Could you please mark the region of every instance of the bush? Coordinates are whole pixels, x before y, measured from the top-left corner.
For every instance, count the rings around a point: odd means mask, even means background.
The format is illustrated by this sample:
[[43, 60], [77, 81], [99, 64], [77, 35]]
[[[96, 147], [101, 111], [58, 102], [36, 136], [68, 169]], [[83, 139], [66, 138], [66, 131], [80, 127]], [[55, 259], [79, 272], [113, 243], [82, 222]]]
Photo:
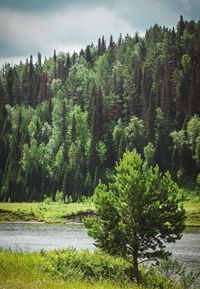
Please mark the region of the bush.
[[67, 194], [65, 197], [65, 203], [68, 204], [72, 203], [73, 201], [72, 196], [70, 195], [68, 196]]
[[199, 187], [200, 187], [200, 172], [197, 176], [196, 182]]
[[44, 196], [44, 201], [42, 201], [46, 204], [51, 204], [52, 202], [52, 198], [50, 197]]
[[115, 258], [108, 255], [104, 255], [97, 251], [91, 252], [87, 250], [78, 251], [75, 249], [66, 249], [68, 250], [63, 250], [48, 252], [43, 252], [43, 268], [44, 270], [61, 277], [64, 279], [74, 278], [79, 279], [93, 279], [97, 280], [108, 279], [116, 280], [119, 282], [129, 279], [131, 270], [130, 266], [128, 262], [121, 258]]
[[185, 266], [178, 262], [178, 261], [172, 259], [166, 260], [161, 261], [159, 265], [153, 265], [148, 268], [147, 267], [146, 273], [144, 270], [142, 275], [143, 277], [143, 282], [146, 286], [148, 288], [164, 288], [168, 289], [177, 288], [185, 289], [196, 288], [195, 283], [197, 279], [200, 275], [200, 271], [192, 271], [188, 272], [188, 270], [186, 270]]
[[64, 198], [64, 193], [61, 191], [57, 191], [55, 197], [55, 201], [59, 203], [64, 203], [65, 197]]

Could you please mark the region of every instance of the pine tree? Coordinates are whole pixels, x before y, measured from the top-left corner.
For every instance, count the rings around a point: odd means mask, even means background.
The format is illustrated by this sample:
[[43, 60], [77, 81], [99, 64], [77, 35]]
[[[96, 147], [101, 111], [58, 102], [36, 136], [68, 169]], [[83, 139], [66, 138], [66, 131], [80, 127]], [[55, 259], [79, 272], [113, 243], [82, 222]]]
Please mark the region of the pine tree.
[[29, 68], [28, 59], [26, 59], [26, 62], [23, 68], [22, 77], [22, 85], [23, 99], [24, 103], [28, 105], [29, 103], [29, 96], [28, 98], [29, 90]]
[[148, 168], [136, 151], [124, 153], [123, 158], [115, 168], [116, 172], [112, 182], [107, 185], [100, 182], [95, 191], [95, 204], [97, 212], [97, 217], [85, 221], [86, 226], [89, 230], [89, 235], [95, 239], [95, 245], [107, 253], [114, 255], [123, 256], [126, 260], [132, 264], [132, 276], [139, 284], [140, 280], [139, 263], [152, 259], [159, 259], [168, 257], [170, 254], [166, 249], [166, 242], [173, 242], [181, 238], [184, 228], [185, 212], [183, 208], [178, 206], [178, 198], [177, 200], [178, 189], [177, 185], [173, 182], [169, 173], [162, 175], [159, 171], [158, 167]]
[[7, 101], [11, 106], [14, 105], [14, 90], [13, 92], [14, 87], [13, 89], [14, 83], [14, 77], [13, 70], [9, 65], [7, 76], [7, 80], [6, 78], [7, 84]]
[[41, 54], [39, 51], [37, 54], [37, 64], [40, 69], [42, 66]]
[[104, 36], [102, 36], [101, 45], [101, 52], [103, 55], [106, 51], [106, 42], [104, 38]]
[[85, 52], [85, 56], [86, 62], [92, 65], [93, 65], [93, 61], [90, 49], [90, 46], [88, 45], [87, 44]]
[[103, 101], [103, 97], [102, 92], [100, 87], [94, 96], [92, 107], [92, 111], [91, 128], [92, 136], [95, 142], [100, 141], [98, 140], [103, 140], [104, 130], [104, 114]]
[[109, 62], [112, 66], [115, 60], [115, 43], [114, 43], [112, 35], [110, 37], [110, 41], [108, 49], [108, 56]]
[[[97, 149], [96, 145], [97, 146], [96, 142], [92, 137], [91, 142], [89, 157], [88, 164], [89, 172], [93, 180], [95, 176], [96, 167], [97, 169], [99, 161], [98, 156]], [[93, 188], [94, 190], [94, 187]]]
[[76, 125], [76, 118], [74, 112], [73, 114], [72, 121], [71, 136], [71, 142], [74, 143], [75, 143], [77, 138]]
[[41, 81], [40, 86], [40, 88], [38, 98], [38, 103], [40, 103], [45, 100], [47, 99], [48, 91], [48, 74], [45, 72], [43, 72]]
[[79, 55], [79, 57], [83, 57], [84, 58], [85, 57], [85, 53], [84, 53], [83, 49], [81, 49]]
[[53, 66], [54, 64], [53, 69], [53, 78], [56, 79], [57, 79], [57, 59], [56, 50], [54, 50], [53, 61]]
[[28, 104], [34, 107], [36, 104], [36, 100], [35, 83], [35, 72], [34, 68], [32, 55], [30, 56], [29, 69], [29, 75], [28, 92]]
[[183, 34], [185, 28], [185, 24], [183, 18], [182, 14], [181, 16], [180, 14], [180, 19], [177, 26], [177, 35], [179, 42], [180, 40], [180, 39]]
[[118, 45], [119, 47], [122, 43], [122, 34], [120, 33], [118, 41]]
[[102, 55], [102, 49], [101, 38], [98, 39], [97, 53], [98, 56]]
[[65, 73], [66, 77], [68, 77], [70, 68], [71, 66], [70, 56], [68, 53], [65, 66]]

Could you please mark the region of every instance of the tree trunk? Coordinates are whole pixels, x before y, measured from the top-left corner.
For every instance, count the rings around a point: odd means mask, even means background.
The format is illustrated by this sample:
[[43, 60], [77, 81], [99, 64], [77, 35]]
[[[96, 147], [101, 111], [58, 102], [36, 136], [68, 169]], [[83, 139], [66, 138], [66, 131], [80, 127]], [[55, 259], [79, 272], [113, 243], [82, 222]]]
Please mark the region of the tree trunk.
[[138, 261], [138, 256], [137, 252], [134, 252], [133, 257], [133, 273], [132, 271], [133, 275], [133, 279], [138, 283], [139, 283], [139, 276]]

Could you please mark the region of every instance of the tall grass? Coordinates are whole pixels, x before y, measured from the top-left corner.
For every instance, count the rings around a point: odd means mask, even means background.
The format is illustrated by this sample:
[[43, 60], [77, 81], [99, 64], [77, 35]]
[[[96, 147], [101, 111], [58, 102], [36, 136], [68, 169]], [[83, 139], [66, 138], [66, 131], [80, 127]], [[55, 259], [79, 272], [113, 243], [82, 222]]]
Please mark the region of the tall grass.
[[58, 272], [53, 272], [52, 268], [48, 270], [47, 268], [49, 264], [49, 258], [58, 257], [57, 253], [53, 252], [49, 255], [48, 253], [25, 253], [6, 251], [0, 250], [0, 289], [120, 289], [124, 288], [131, 289], [143, 289], [143, 287], [138, 286], [131, 283], [129, 285], [127, 282], [122, 285], [118, 285], [116, 281], [108, 280], [104, 279], [100, 280], [83, 278], [81, 279], [76, 277], [72, 270], [69, 266], [65, 269], [72, 272], [72, 276], [69, 275], [68, 278], [62, 278]]
[[50, 252], [42, 251], [38, 253], [22, 252], [13, 252], [0, 250], [0, 289], [89, 289], [176, 289], [184, 289], [195, 288], [194, 281], [197, 275], [186, 272], [182, 266], [176, 263], [166, 261], [158, 267], [140, 268], [142, 285], [138, 285], [132, 282], [130, 278], [130, 265], [124, 260], [120, 258], [116, 258], [96, 252], [81, 251], [81, 252], [72, 249], [68, 250], [57, 250]]

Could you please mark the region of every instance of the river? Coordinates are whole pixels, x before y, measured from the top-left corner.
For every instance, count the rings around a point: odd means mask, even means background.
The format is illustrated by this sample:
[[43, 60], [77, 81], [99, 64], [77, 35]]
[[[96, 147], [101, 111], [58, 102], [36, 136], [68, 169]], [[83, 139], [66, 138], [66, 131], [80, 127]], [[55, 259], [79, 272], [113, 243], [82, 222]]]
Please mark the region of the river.
[[[38, 223], [36, 224], [24, 223], [26, 224], [18, 223], [0, 223], [0, 248], [24, 251], [38, 251], [42, 249], [49, 250], [69, 247], [73, 247], [79, 249], [87, 249], [92, 250], [95, 248], [93, 244], [93, 239], [87, 235], [87, 231], [82, 224], [42, 224]], [[172, 256], [177, 260], [185, 264], [188, 269], [200, 269], [200, 228], [188, 228], [184, 233], [182, 239], [172, 244], [167, 245], [168, 250], [172, 252]]]

